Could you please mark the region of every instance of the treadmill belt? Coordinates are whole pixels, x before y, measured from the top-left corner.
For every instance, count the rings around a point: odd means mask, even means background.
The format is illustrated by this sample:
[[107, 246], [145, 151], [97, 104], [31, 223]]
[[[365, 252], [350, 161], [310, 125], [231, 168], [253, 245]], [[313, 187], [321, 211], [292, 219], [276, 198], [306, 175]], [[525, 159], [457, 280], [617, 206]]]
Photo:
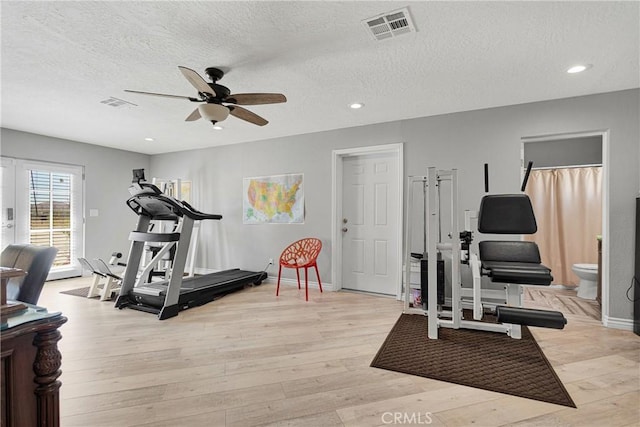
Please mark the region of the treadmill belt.
[[182, 284], [182, 288], [195, 290], [211, 286], [216, 286], [244, 279], [248, 282], [256, 280], [260, 277], [260, 273], [253, 272], [236, 269], [232, 269], [204, 275], [197, 275], [191, 278], [184, 278]]

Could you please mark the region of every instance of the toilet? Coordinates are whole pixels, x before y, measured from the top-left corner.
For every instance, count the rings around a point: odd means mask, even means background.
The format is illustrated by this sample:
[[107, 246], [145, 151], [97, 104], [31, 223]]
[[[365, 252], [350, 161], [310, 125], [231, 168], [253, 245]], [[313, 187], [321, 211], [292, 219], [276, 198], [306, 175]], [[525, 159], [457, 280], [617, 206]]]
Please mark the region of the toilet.
[[577, 296], [584, 299], [595, 300], [597, 295], [597, 288], [598, 264], [574, 264], [572, 267], [573, 272], [579, 277], [580, 281], [578, 287]]

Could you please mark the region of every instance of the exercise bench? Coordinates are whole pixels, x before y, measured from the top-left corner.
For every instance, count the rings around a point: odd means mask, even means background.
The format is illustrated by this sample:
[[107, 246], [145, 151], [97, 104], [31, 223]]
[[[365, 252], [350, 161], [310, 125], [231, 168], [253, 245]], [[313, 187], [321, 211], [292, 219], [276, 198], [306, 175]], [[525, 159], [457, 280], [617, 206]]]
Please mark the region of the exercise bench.
[[122, 278], [111, 271], [105, 262], [101, 259], [94, 259], [92, 263], [85, 258], [77, 258], [84, 269], [91, 271], [93, 278], [92, 283], [87, 294], [87, 298], [93, 298], [99, 296], [101, 301], [109, 300], [113, 292], [119, 292], [122, 281]]

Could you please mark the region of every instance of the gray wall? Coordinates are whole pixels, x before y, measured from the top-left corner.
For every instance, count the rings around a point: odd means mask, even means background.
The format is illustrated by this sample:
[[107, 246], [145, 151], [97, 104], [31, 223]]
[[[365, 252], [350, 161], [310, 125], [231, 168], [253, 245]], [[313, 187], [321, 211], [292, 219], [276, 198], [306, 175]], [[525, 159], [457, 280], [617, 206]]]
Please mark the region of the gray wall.
[[[609, 317], [632, 319], [632, 303], [624, 296], [633, 274], [635, 198], [640, 188], [640, 147], [639, 116], [640, 89], [452, 114], [206, 149], [151, 156], [3, 129], [1, 154], [6, 156], [84, 165], [86, 169], [86, 209], [99, 209], [100, 217], [87, 217], [86, 234], [86, 257], [104, 257], [114, 250], [128, 251], [127, 237], [136, 219], [124, 204], [132, 168], [147, 168], [147, 177], [180, 178], [193, 180], [193, 205], [203, 211], [224, 214], [223, 221], [204, 223], [198, 266], [212, 269], [238, 267], [257, 270], [263, 268], [269, 258], [277, 259], [282, 249], [293, 240], [306, 236], [320, 237], [325, 245], [319, 262], [321, 276], [328, 282], [331, 276], [331, 150], [401, 142], [405, 145], [405, 175], [424, 175], [428, 166], [459, 170], [460, 209], [476, 209], [483, 194], [482, 164], [491, 164], [491, 192], [519, 192], [521, 138], [598, 130], [609, 130], [610, 250], [610, 269], [608, 277], [610, 288]], [[299, 225], [243, 225], [241, 220], [242, 200], [242, 178], [291, 172], [305, 173], [306, 223]]]
[[[120, 150], [1, 128], [1, 136], [0, 155], [8, 157], [45, 161], [85, 166], [85, 257], [108, 259], [112, 251], [121, 251], [126, 258], [129, 247], [128, 235], [135, 227], [137, 216], [124, 204], [129, 195], [127, 189], [131, 182], [132, 168], [149, 168], [150, 156], [142, 154]], [[99, 217], [89, 217], [89, 209], [98, 209]]]
[[524, 144], [524, 156], [525, 166], [530, 161], [534, 162], [533, 168], [587, 165], [597, 165], [602, 163], [602, 138], [599, 136], [592, 136], [588, 137], [583, 137], [567, 139], [558, 138], [550, 141], [543, 141], [529, 142]]
[[[610, 130], [609, 160], [612, 166], [610, 170], [610, 294], [609, 317], [632, 319], [632, 303], [624, 296], [633, 274], [633, 262], [635, 199], [640, 187], [639, 162], [639, 89], [429, 117], [221, 147], [152, 156], [149, 176], [184, 178], [193, 180], [193, 205], [202, 210], [224, 215], [223, 222], [204, 225], [199, 266], [211, 268], [239, 267], [261, 270], [269, 258], [277, 259], [280, 252], [290, 241], [307, 236], [318, 236], [326, 246], [319, 261], [321, 277], [328, 281], [331, 276], [331, 150], [401, 142], [405, 143], [405, 175], [424, 175], [428, 166], [459, 170], [459, 196], [461, 209], [476, 209], [483, 194], [483, 163], [490, 163], [491, 193], [519, 192], [520, 176], [521, 138], [598, 130]], [[306, 219], [304, 225], [242, 225], [242, 181], [244, 177], [278, 174], [300, 171], [305, 174]]]

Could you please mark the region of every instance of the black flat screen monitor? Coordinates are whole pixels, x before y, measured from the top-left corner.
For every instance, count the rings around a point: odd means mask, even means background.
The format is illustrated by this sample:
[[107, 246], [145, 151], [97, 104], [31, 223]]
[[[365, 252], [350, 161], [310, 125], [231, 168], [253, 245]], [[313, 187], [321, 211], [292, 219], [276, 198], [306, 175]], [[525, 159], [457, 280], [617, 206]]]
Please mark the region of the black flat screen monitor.
[[145, 181], [144, 169], [133, 169], [133, 178], [132, 182], [134, 183], [138, 183], [142, 181]]

